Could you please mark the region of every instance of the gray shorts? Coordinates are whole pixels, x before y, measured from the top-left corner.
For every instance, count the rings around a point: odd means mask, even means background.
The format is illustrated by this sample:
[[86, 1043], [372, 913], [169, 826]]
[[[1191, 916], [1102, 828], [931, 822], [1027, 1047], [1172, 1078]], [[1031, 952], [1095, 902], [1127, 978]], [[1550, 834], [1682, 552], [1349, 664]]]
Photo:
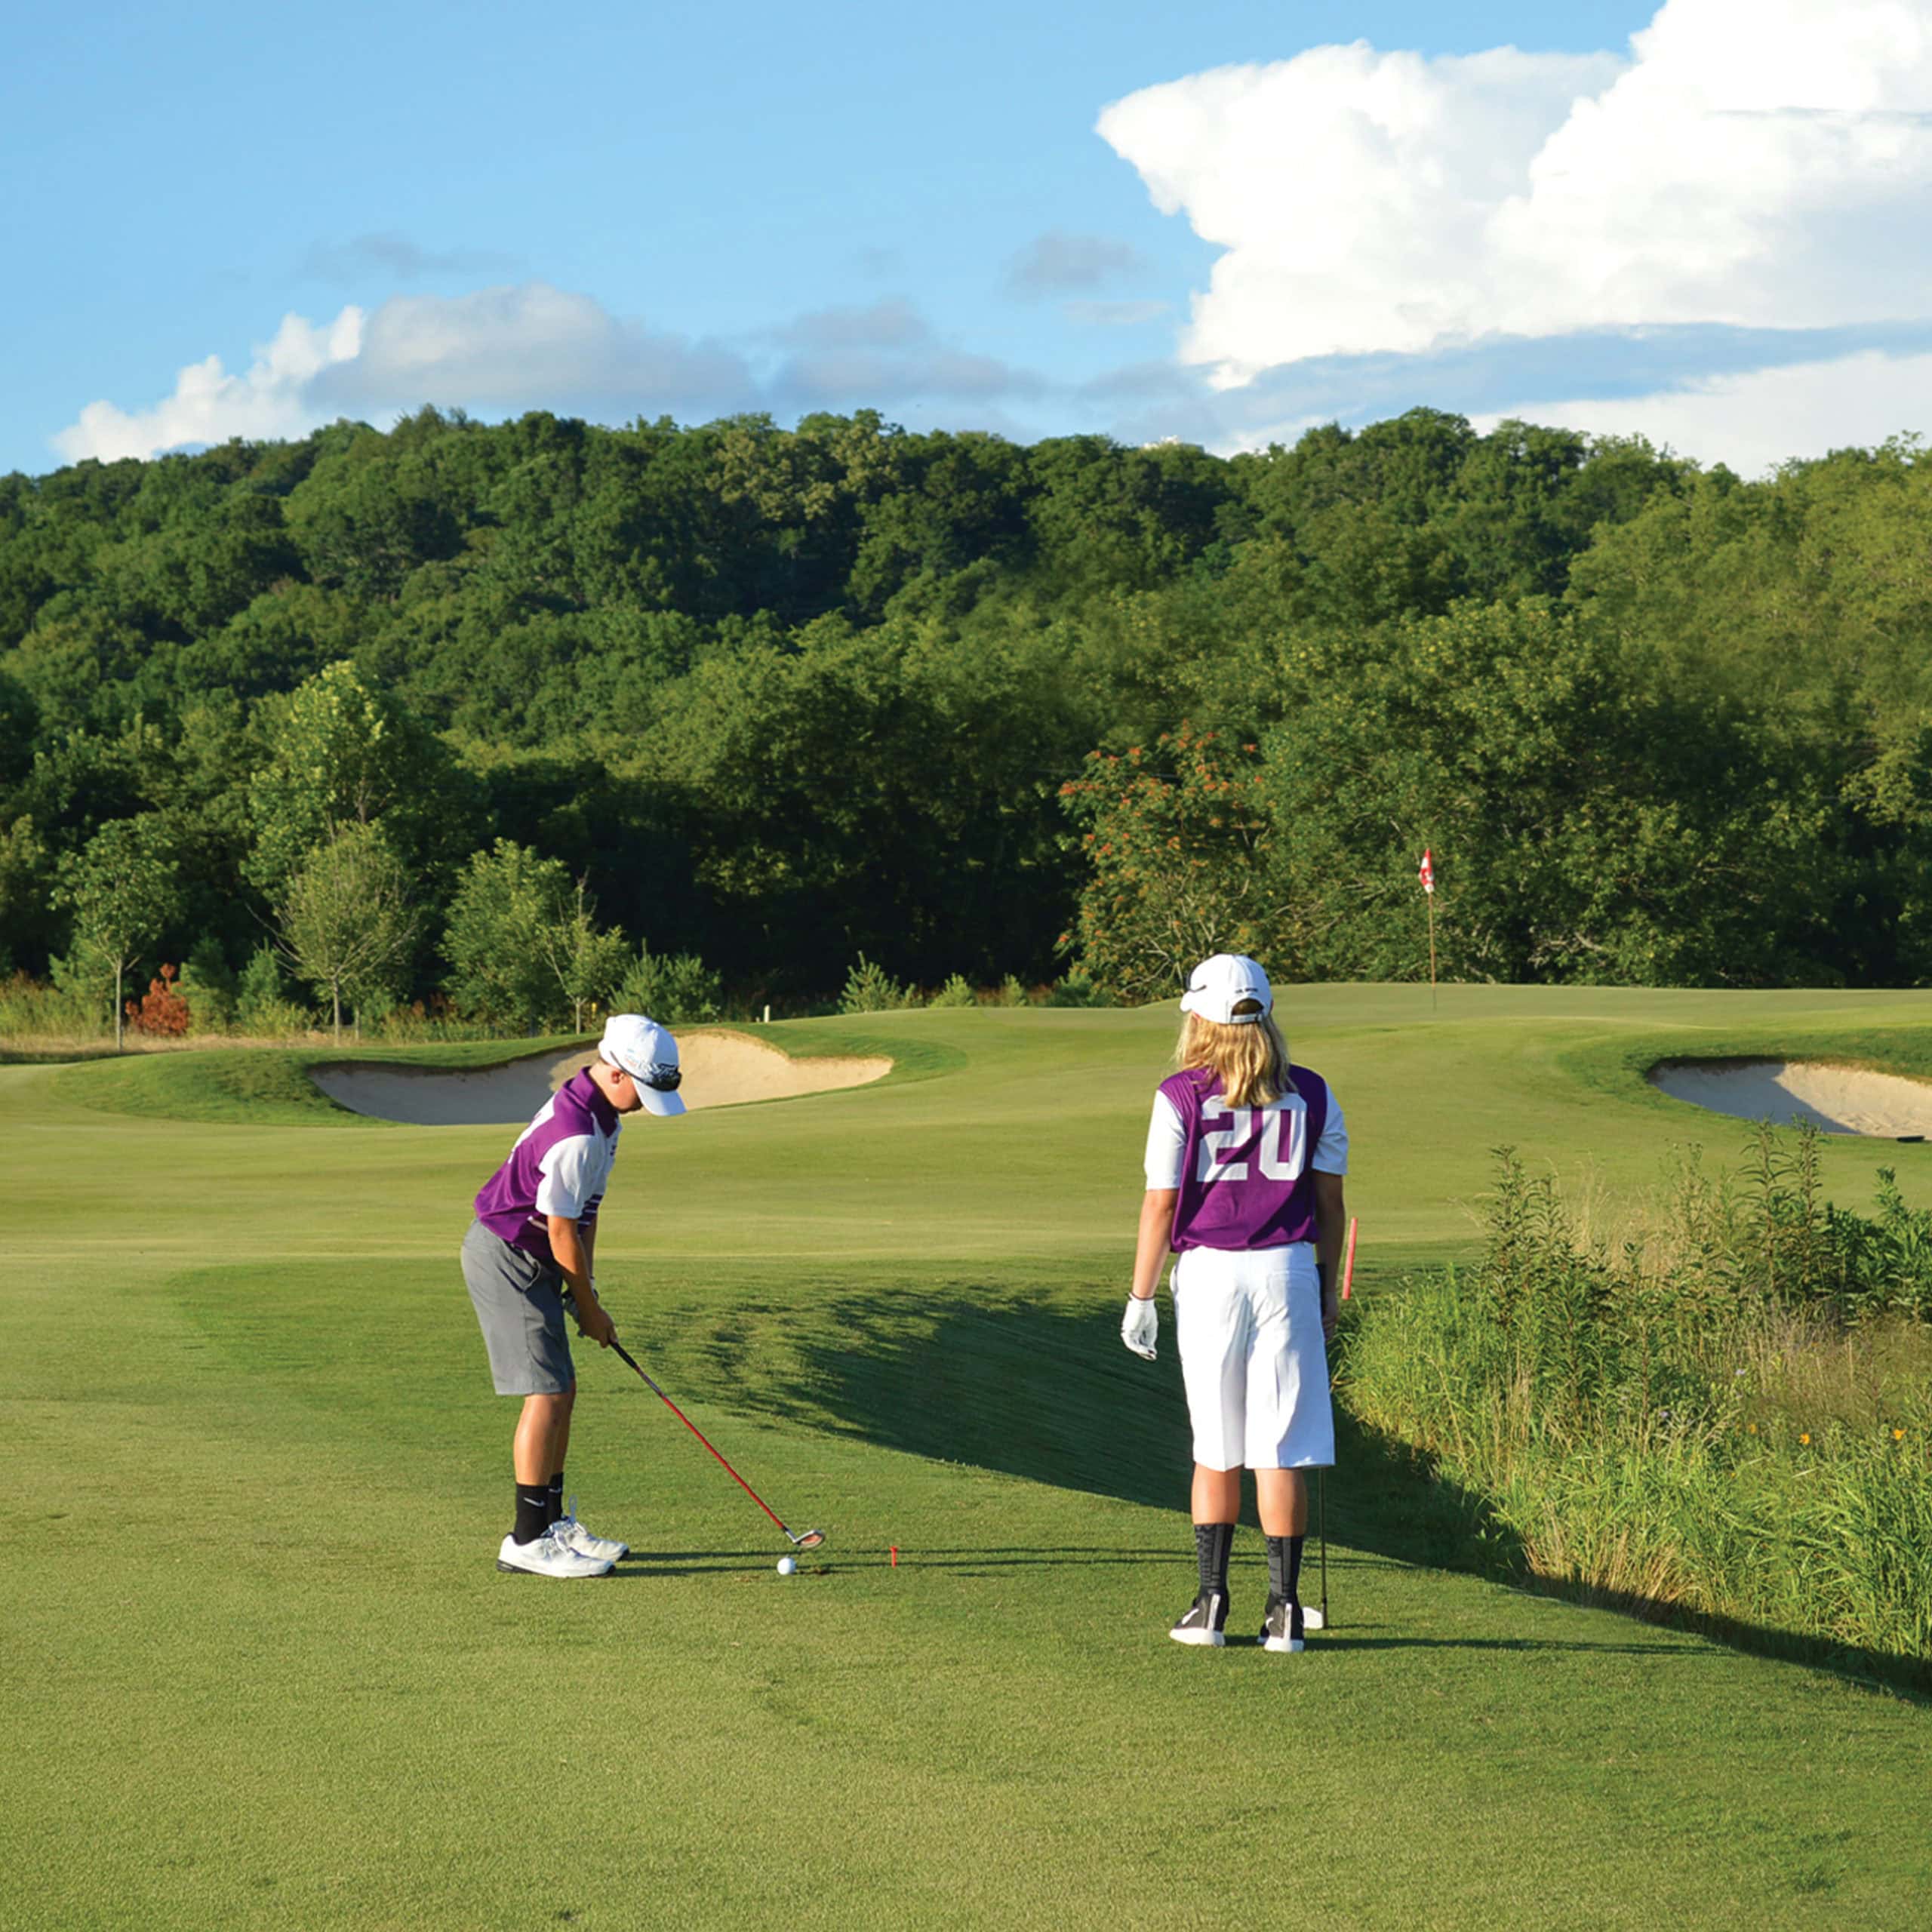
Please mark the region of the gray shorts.
[[478, 1220], [472, 1222], [460, 1251], [463, 1271], [488, 1349], [494, 1388], [499, 1395], [562, 1394], [574, 1389], [576, 1379], [566, 1335], [561, 1273], [500, 1238]]

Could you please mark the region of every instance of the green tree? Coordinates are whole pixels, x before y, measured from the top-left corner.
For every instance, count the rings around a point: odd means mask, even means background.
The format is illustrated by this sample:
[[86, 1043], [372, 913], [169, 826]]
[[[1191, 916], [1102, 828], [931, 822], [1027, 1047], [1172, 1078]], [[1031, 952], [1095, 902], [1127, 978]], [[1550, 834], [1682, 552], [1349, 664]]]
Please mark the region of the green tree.
[[145, 814], [104, 825], [79, 854], [66, 855], [60, 863], [56, 903], [72, 910], [73, 935], [70, 957], [77, 956], [89, 978], [112, 979], [116, 1050], [124, 1046], [125, 977], [176, 912], [177, 867], [171, 844], [155, 814]]
[[645, 945], [631, 961], [612, 999], [612, 1010], [646, 1014], [666, 1025], [701, 1024], [717, 1020], [722, 1011], [722, 986], [718, 976], [697, 954], [653, 954]]
[[266, 700], [258, 715], [266, 755], [248, 789], [248, 809], [254, 844], [244, 866], [248, 879], [273, 900], [312, 851], [342, 826], [382, 824], [391, 849], [402, 862], [421, 869], [445, 854], [466, 824], [468, 795], [448, 750], [395, 700], [371, 687], [349, 662], [331, 664], [290, 694]]
[[621, 930], [598, 926], [585, 879], [578, 878], [567, 901], [552, 901], [551, 915], [540, 928], [538, 944], [562, 998], [571, 1008], [572, 1031], [583, 1032], [586, 1009], [607, 1002], [624, 977], [631, 962], [628, 943]]
[[1073, 928], [1061, 939], [1092, 984], [1130, 1002], [1172, 997], [1184, 989], [1193, 964], [1216, 951], [1266, 955], [1278, 952], [1288, 910], [1278, 902], [1266, 861], [1275, 836], [1262, 795], [1264, 778], [1254, 744], [1233, 745], [1185, 724], [1149, 746], [1090, 755], [1082, 776], [1061, 787], [1063, 804], [1081, 831], [1080, 848], [1090, 869]]
[[445, 986], [460, 1008], [498, 1023], [534, 1032], [570, 1002], [552, 959], [558, 945], [555, 929], [568, 918], [575, 891], [568, 867], [512, 841], [498, 838], [490, 851], [474, 854], [459, 880], [448, 916], [442, 949], [450, 967]]
[[296, 974], [331, 1004], [334, 1032], [340, 1041], [344, 1001], [358, 1009], [368, 1001], [394, 995], [405, 975], [421, 922], [408, 872], [374, 826], [353, 824], [343, 827], [313, 850], [291, 880], [276, 912], [281, 946]]

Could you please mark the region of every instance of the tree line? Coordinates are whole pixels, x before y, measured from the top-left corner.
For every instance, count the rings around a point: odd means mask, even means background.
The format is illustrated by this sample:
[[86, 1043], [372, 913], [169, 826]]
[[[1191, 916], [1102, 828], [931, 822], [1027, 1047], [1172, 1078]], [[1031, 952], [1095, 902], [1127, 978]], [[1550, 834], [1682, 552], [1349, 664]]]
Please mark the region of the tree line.
[[1190, 951], [1244, 944], [1291, 977], [1404, 977], [1424, 964], [1414, 860], [1434, 848], [1444, 970], [1456, 977], [1627, 983], [1917, 983], [1932, 971], [1926, 884], [1932, 740], [1926, 580], [1932, 501], [1915, 445], [1844, 451], [1754, 484], [1622, 440], [1424, 411], [1254, 454], [900, 430], [872, 414], [604, 429], [540, 414], [495, 426], [427, 410], [384, 432], [343, 422], [306, 438], [0, 478], [0, 968], [109, 992], [110, 969], [198, 957], [203, 986], [362, 1009], [414, 998], [528, 1025], [677, 980], [693, 1004], [829, 998], [862, 957], [897, 984], [1083, 980], [1116, 997], [1164, 992]]

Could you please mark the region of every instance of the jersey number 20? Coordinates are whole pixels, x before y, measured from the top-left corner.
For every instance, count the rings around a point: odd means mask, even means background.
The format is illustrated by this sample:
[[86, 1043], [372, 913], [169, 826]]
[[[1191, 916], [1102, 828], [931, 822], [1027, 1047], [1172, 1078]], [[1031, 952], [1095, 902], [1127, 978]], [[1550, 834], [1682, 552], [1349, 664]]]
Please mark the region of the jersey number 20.
[[[1198, 1179], [1203, 1183], [1247, 1179], [1251, 1172], [1247, 1159], [1231, 1155], [1232, 1149], [1245, 1149], [1254, 1137], [1254, 1109], [1230, 1107], [1218, 1094], [1206, 1100], [1201, 1110], [1204, 1122], [1232, 1115], [1231, 1128], [1203, 1133], [1200, 1145]], [[1271, 1180], [1293, 1182], [1300, 1174], [1305, 1149], [1296, 1143], [1305, 1130], [1306, 1114], [1300, 1109], [1261, 1109], [1262, 1128], [1256, 1155], [1261, 1177]], [[1284, 1121], [1290, 1135], [1288, 1158], [1282, 1158], [1281, 1143]]]

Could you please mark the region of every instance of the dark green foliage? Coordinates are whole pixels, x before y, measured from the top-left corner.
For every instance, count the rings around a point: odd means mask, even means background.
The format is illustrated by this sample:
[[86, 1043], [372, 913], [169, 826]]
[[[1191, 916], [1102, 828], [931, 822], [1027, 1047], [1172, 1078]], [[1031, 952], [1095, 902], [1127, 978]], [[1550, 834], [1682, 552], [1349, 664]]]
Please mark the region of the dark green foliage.
[[[202, 934], [246, 957], [296, 862], [333, 824], [372, 823], [423, 881], [429, 920], [405, 992], [426, 998], [439, 975], [434, 940], [469, 857], [505, 838], [588, 881], [604, 920], [718, 963], [734, 998], [826, 998], [859, 952], [913, 984], [1051, 981], [1088, 870], [1057, 798], [1081, 780], [1089, 830], [1106, 814], [1082, 760], [1183, 734], [1257, 748], [1257, 878], [1195, 881], [1187, 943], [1235, 905], [1284, 974], [1411, 976], [1426, 961], [1412, 868], [1423, 842], [1437, 851], [1443, 968], [1451, 976], [1644, 983], [1916, 982], [1932, 977], [1932, 605], [1920, 582], [1932, 496], [1915, 448], [1844, 453], [1754, 485], [1620, 441], [1425, 410], [1226, 460], [1190, 446], [905, 432], [872, 414], [601, 428], [540, 412], [495, 426], [426, 409], [386, 432], [342, 422], [303, 439], [0, 480], [0, 949], [37, 974], [72, 937], [48, 889], [60, 863], [115, 820], [155, 814], [179, 860], [159, 952], [180, 958]], [[1095, 984], [1140, 992], [1104, 964], [1086, 959]]]

